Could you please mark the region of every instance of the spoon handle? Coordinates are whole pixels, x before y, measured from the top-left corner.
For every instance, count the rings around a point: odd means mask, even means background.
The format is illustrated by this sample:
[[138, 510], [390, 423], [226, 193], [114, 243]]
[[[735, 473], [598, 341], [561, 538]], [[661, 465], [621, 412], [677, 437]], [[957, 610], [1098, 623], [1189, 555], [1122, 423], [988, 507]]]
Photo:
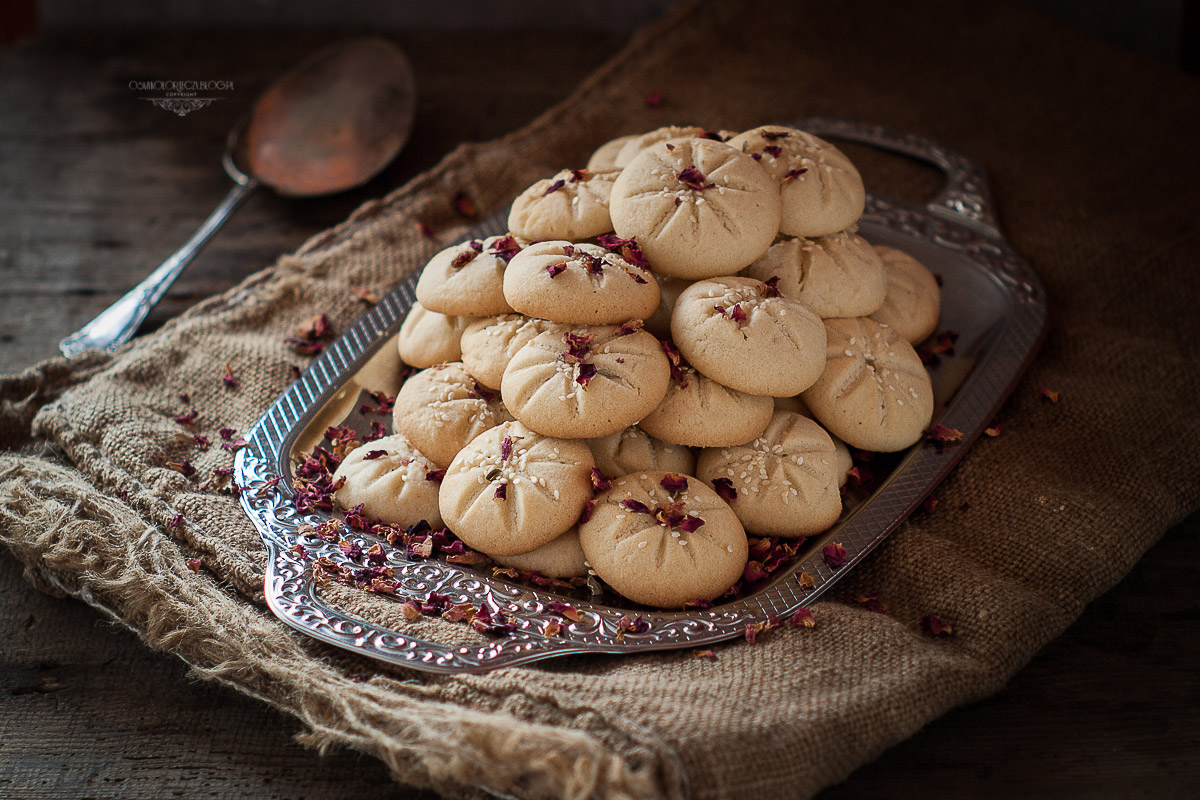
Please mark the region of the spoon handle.
[[221, 203], [182, 248], [165, 261], [139, 284], [76, 332], [63, 339], [58, 346], [64, 355], [71, 356], [94, 349], [112, 352], [130, 339], [153, 307], [163, 296], [182, 271], [259, 183], [256, 179], [248, 177], [236, 182]]

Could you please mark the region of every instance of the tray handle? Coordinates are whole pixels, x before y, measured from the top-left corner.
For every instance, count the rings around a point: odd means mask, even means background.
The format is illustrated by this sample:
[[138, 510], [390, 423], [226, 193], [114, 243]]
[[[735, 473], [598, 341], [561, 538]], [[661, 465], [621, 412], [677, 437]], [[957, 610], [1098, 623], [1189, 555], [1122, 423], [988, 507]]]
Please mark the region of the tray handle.
[[995, 213], [995, 204], [986, 172], [979, 162], [964, 154], [917, 135], [900, 133], [882, 126], [820, 117], [811, 117], [800, 121], [796, 127], [819, 136], [873, 146], [882, 150], [899, 153], [933, 165], [944, 173], [946, 182], [939, 194], [926, 205], [930, 211], [966, 224], [993, 239], [1002, 239]]

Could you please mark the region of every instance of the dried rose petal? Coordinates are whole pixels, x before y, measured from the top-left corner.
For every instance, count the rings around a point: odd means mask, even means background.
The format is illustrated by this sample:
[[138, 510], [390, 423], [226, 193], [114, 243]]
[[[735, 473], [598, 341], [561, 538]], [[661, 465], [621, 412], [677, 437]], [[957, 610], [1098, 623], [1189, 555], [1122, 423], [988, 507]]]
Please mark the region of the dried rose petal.
[[922, 618], [921, 623], [922, 629], [927, 633], [935, 636], [950, 635], [953, 631], [952, 627], [934, 614], [928, 614]]
[[408, 599], [401, 604], [400, 609], [403, 616], [410, 621], [418, 619], [422, 613], [420, 605], [414, 600]]
[[730, 311], [730, 318], [738, 322], [747, 321], [747, 316], [739, 304], [735, 304]]
[[687, 490], [688, 486], [688, 482], [685, 476], [675, 473], [668, 473], [659, 481], [662, 488], [673, 495]]
[[193, 444], [202, 450], [207, 450], [210, 446], [210, 441], [208, 437], [202, 434], [194, 434], [192, 439]]
[[513, 439], [511, 436], [505, 436], [501, 444], [500, 452], [502, 461], [506, 461], [510, 459], [512, 455]]
[[494, 499], [505, 500], [507, 496], [507, 483], [501, 483], [496, 488], [493, 495]]
[[939, 502], [938, 498], [934, 495], [930, 494], [923, 502], [922, 507], [925, 512], [932, 512], [937, 506]]
[[476, 609], [474, 605], [470, 603], [460, 603], [451, 606], [442, 613], [442, 618], [452, 622], [456, 622], [473, 619], [476, 615]]
[[507, 263], [517, 254], [523, 249], [521, 246], [511, 234], [507, 234], [497, 241], [489, 248], [489, 252]]
[[560, 635], [563, 628], [561, 624], [553, 620], [549, 620], [542, 630], [542, 634], [547, 637], [552, 637]]
[[713, 490], [723, 499], [730, 504], [737, 499], [737, 492], [732, 483], [732, 479], [725, 477], [719, 477], [712, 480]]
[[690, 165], [679, 172], [677, 177], [680, 183], [695, 191], [702, 191], [708, 189], [715, 188], [715, 184], [711, 183], [705, 183], [707, 177], [694, 166]]
[[466, 217], [474, 217], [478, 215], [478, 209], [469, 197], [463, 191], [459, 191], [454, 196], [451, 202], [455, 210], [462, 215]]
[[201, 558], [186, 559], [186, 564], [189, 569], [194, 572], [199, 572], [203, 565], [203, 562]]
[[172, 528], [176, 528], [180, 525], [183, 520], [183, 514], [177, 514], [169, 521], [168, 526]]
[[433, 539], [430, 535], [416, 540], [410, 540], [406, 553], [409, 557], [428, 558], [432, 556], [434, 545]]
[[693, 532], [703, 526], [705, 522], [702, 518], [689, 515], [684, 517], [682, 521], [678, 524], [679, 529], [687, 533]]
[[961, 442], [963, 438], [962, 432], [939, 423], [932, 426], [924, 432], [925, 440], [936, 447], [939, 452], [949, 445]]
[[780, 297], [782, 294], [778, 287], [779, 276], [773, 276], [764, 282], [764, 288], [761, 290], [763, 295], [767, 297]]
[[587, 501], [579, 519], [579, 524], [584, 524], [590, 520], [598, 501], [595, 497]]
[[760, 131], [759, 134], [762, 138], [769, 141], [773, 141], [790, 136], [790, 131]]
[[564, 342], [568, 345], [568, 350], [564, 355], [577, 361], [581, 361], [586, 358], [590, 350], [590, 344], [594, 337], [594, 334], [581, 335], [569, 331], [563, 334]]
[[363, 460], [374, 460], [387, 455], [387, 450], [372, 450], [363, 455]]
[[218, 430], [218, 434], [223, 441], [230, 441], [236, 432], [234, 429], [227, 427], [223, 427]]
[[[643, 329], [644, 324], [642, 320], [637, 319], [627, 321], [618, 327], [614, 333], [615, 338], [633, 334]], [[619, 363], [624, 363], [622, 359], [618, 359]]]
[[489, 560], [486, 555], [472, 551], [464, 553], [447, 555], [445, 561], [458, 564], [473, 565], [483, 563]]
[[542, 196], [544, 197], [561, 189], [566, 185], [566, 181], [561, 179], [555, 181], [544, 191]]
[[429, 224], [419, 220], [415, 225], [417, 231], [422, 237], [429, 238], [433, 238], [435, 235], [435, 229]]
[[430, 469], [425, 472], [425, 480], [428, 481], [440, 483], [444, 480], [446, 473], [446, 468], [438, 468], [436, 469]]
[[195, 467], [185, 458], [178, 462], [171, 461], [166, 464], [167, 467], [187, 477], [195, 475], [196, 471]]
[[811, 628], [815, 627], [815, 621], [810, 610], [806, 608], [800, 608], [793, 614], [789, 620], [790, 624], [797, 627]]
[[1038, 391], [1042, 398], [1051, 402], [1057, 403], [1059, 399], [1059, 392], [1045, 387], [1040, 387]]
[[451, 261], [450, 266], [456, 270], [465, 266], [475, 259], [478, 254], [471, 250], [466, 250], [456, 255]]
[[583, 617], [582, 613], [576, 608], [566, 603], [556, 600], [552, 600], [546, 604], [547, 610], [556, 613], [573, 622], [577, 622], [581, 621]]
[[650, 92], [645, 96], [644, 101], [647, 108], [655, 108], [661, 105], [663, 101], [663, 94], [659, 91], [655, 90]]
[[173, 421], [183, 426], [191, 426], [196, 420], [200, 413], [195, 408], [185, 413], [174, 417], [173, 416]]
[[763, 148], [763, 152], [769, 155], [773, 158], [779, 158], [782, 152], [782, 148], [776, 145], [768, 145]]
[[855, 598], [855, 602], [865, 606], [870, 611], [878, 613], [884, 613], [887, 608], [886, 604], [881, 601], [878, 593], [872, 593], [870, 594], [860, 595]]
[[226, 362], [224, 366], [224, 374], [222, 378], [222, 382], [226, 388], [238, 388], [239, 382], [234, 374], [228, 362]]
[[307, 559], [308, 555], [307, 549], [302, 544], [294, 544], [289, 550], [302, 559]]
[[847, 557], [847, 550], [839, 543], [833, 542], [824, 546], [822, 552], [825, 563], [832, 568], [837, 568], [843, 565]]
[[808, 168], [799, 168], [790, 170], [783, 176], [783, 182], [786, 183], [799, 177], [809, 171]]
[[997, 437], [1001, 434], [1003, 430], [1003, 426], [997, 423], [996, 425], [986, 428], [984, 432], [986, 436], [994, 438]]
[[597, 468], [593, 467], [591, 471], [591, 479], [593, 487], [596, 492], [602, 492], [611, 489], [612, 485], [612, 481]]
[[743, 573], [743, 580], [749, 583], [755, 583], [760, 582], [769, 577], [769, 572], [765, 570], [762, 563], [758, 561], [751, 560], [746, 563]]
[[650, 508], [641, 502], [630, 498], [628, 498], [621, 501], [620, 505], [629, 511], [635, 513], [651, 514], [653, 513]]
[[703, 649], [699, 650], [693, 650], [693, 658], [701, 658], [711, 660], [716, 660], [717, 657], [715, 653], [712, 649]]
[[550, 277], [553, 278], [560, 274], [567, 269], [567, 264], [564, 262], [549, 265], [545, 268]]
[[700, 597], [701, 598], [695, 598], [684, 603], [683, 606], [686, 609], [691, 608], [701, 610], [707, 610], [712, 608], [712, 600]]

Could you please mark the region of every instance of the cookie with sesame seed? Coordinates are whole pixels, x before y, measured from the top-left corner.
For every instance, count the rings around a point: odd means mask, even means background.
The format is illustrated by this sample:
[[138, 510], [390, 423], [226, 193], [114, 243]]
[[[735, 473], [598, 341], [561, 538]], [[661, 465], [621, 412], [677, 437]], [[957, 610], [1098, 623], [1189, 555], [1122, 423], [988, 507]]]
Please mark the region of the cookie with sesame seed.
[[917, 260], [903, 251], [891, 247], [877, 246], [875, 250], [883, 262], [887, 285], [886, 297], [881, 307], [869, 315], [871, 319], [890, 326], [913, 345], [922, 342], [936, 330], [940, 312], [940, 289], [935, 276]]
[[434, 255], [424, 268], [416, 286], [416, 299], [428, 309], [452, 316], [485, 316], [509, 313], [513, 311], [504, 299], [503, 276], [508, 263], [525, 245], [510, 234], [482, 239], [475, 239], [447, 248]]
[[612, 226], [609, 211], [609, 198], [613, 183], [619, 173], [613, 170], [600, 172], [574, 169], [561, 171], [549, 178], [540, 180], [518, 195], [511, 207], [508, 219], [508, 227], [515, 235], [533, 241], [557, 239], [578, 240], [589, 238], [612, 231]]
[[695, 465], [695, 456], [688, 447], [667, 443], [652, 436], [638, 426], [632, 426], [607, 436], [587, 440], [594, 457], [597, 468], [605, 475], [614, 477], [640, 471], [663, 471], [693, 474]]
[[[839, 485], [844, 485], [848, 479], [849, 472], [854, 466], [851, 454], [846, 444], [839, 438], [830, 434], [833, 441], [836, 452], [839, 481]], [[810, 419], [815, 419], [812, 413], [805, 404], [800, 395], [784, 398], [774, 398], [774, 409], [776, 413], [783, 411], [798, 413]]]
[[652, 270], [666, 275], [694, 280], [737, 273], [764, 253], [778, 233], [781, 209], [779, 186], [752, 158], [719, 141], [686, 137], [653, 145], [634, 158], [622, 171], [613, 186], [609, 207], [614, 229], [621, 238], [636, 238]]
[[865, 190], [860, 174], [848, 158], [832, 144], [809, 133], [788, 127], [767, 125], [744, 132], [730, 139], [729, 144], [757, 161], [772, 177], [781, 189], [782, 215], [779, 231], [787, 235], [809, 237], [827, 235], [846, 228], [855, 223], [864, 212]]
[[590, 565], [599, 578], [619, 594], [638, 603], [661, 608], [678, 608], [693, 600], [718, 598], [741, 577], [748, 557], [748, 542], [744, 529], [730, 506], [706, 485], [692, 477], [668, 472], [639, 472], [614, 479], [611, 488], [597, 495], [579, 526], [580, 541]]
[[671, 364], [671, 381], [666, 395], [658, 407], [638, 424], [646, 432], [664, 441], [686, 446], [707, 447], [743, 444], [761, 434], [770, 420], [774, 406], [772, 397], [747, 394], [725, 386], [698, 372], [687, 363], [672, 343], [664, 342], [663, 347]]
[[669, 365], [657, 339], [633, 324], [618, 326], [576, 326], [563, 333], [552, 331], [535, 337], [512, 357], [504, 372], [500, 391], [505, 405], [518, 420], [543, 435], [567, 438], [597, 438], [618, 432], [642, 419], [660, 403], [666, 392], [670, 374]]
[[748, 394], [772, 396], [795, 395], [812, 385], [824, 370], [825, 332], [819, 317], [803, 302], [783, 296], [770, 284], [743, 277], [722, 277], [696, 282], [680, 295], [672, 315], [672, 336], [682, 355], [696, 370], [720, 384]]
[[504, 370], [512, 357], [523, 346], [538, 335], [548, 331], [566, 331], [569, 326], [540, 319], [529, 318], [523, 315], [510, 314], [484, 318], [470, 324], [464, 332], [461, 340], [462, 360], [467, 371], [485, 386], [499, 390]]
[[815, 384], [802, 394], [803, 400], [821, 424], [852, 447], [873, 451], [890, 452], [904, 449], [918, 442], [931, 421], [934, 402], [930, 378], [913, 347], [897, 330], [867, 318], [824, 320], [827, 332], [826, 369]]
[[821, 318], [867, 316], [878, 310], [884, 302], [888, 290], [884, 263], [874, 248], [852, 228], [829, 235], [813, 238], [786, 238], [773, 244], [762, 256], [745, 270], [742, 274], [763, 281], [776, 279], [775, 284], [783, 295], [806, 302]]
[[633, 134], [615, 138], [603, 144], [592, 154], [587, 163], [587, 170], [592, 171], [604, 171], [621, 169], [617, 165], [617, 158], [626, 144], [640, 138], [641, 134]]
[[504, 278], [505, 300], [517, 311], [536, 318], [571, 324], [616, 324], [631, 319], [643, 319], [651, 315], [659, 305], [659, 286], [648, 269], [632, 264], [619, 254], [594, 244], [576, 244], [566, 241], [546, 241], [531, 245], [512, 259]]
[[465, 544], [486, 554], [503, 557], [529, 553], [557, 539], [575, 524], [592, 495], [591, 471], [595, 463], [585, 442], [544, 437], [518, 422], [506, 422], [479, 435], [457, 454], [447, 469], [438, 498], [443, 521]]
[[398, 336], [398, 348], [401, 359], [404, 363], [417, 368], [424, 368], [436, 364], [459, 360], [461, 356], [461, 338], [467, 327], [478, 319], [477, 317], [451, 316], [431, 311], [416, 301], [407, 315]]
[[423, 520], [435, 529], [443, 526], [438, 504], [441, 471], [439, 467], [420, 453], [403, 435], [395, 434], [366, 443], [348, 453], [334, 473], [334, 486], [341, 480], [343, 485], [334, 493], [339, 506], [349, 509], [361, 504], [366, 516], [402, 526], [413, 525]]
[[502, 566], [514, 568], [526, 572], [536, 572], [545, 577], [561, 579], [575, 577], [586, 577], [589, 569], [579, 538], [577, 527], [573, 527], [550, 542], [530, 552], [512, 556], [492, 556], [493, 561]]
[[396, 399], [393, 410], [393, 430], [402, 434], [424, 455], [439, 466], [447, 466], [464, 446], [481, 433], [512, 418], [502, 404], [498, 395], [479, 384], [466, 370], [461, 361], [432, 366], [415, 374], [405, 382]]
[[804, 416], [790, 412], [776, 412], [761, 436], [743, 446], [705, 449], [698, 458], [697, 472], [700, 479], [711, 485], [718, 479], [728, 482], [737, 496], [729, 503], [747, 531], [761, 535], [792, 537], [807, 536], [825, 530], [835, 523], [842, 511], [838, 460], [832, 439], [820, 425]]

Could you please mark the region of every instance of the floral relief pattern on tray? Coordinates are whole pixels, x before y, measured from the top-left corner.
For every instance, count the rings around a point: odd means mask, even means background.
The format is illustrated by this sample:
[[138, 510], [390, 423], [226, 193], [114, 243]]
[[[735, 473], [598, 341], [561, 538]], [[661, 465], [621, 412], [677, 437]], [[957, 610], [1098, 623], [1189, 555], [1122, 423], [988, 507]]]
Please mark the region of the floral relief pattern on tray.
[[[332, 343], [252, 428], [237, 456], [235, 479], [242, 488], [241, 503], [263, 538], [269, 556], [264, 589], [269, 608], [285, 623], [324, 642], [390, 663], [441, 673], [484, 671], [572, 653], [627, 653], [698, 647], [745, 636], [765, 623], [786, 619], [811, 603], [866, 556], [919, 506], [985, 429], [1034, 356], [1047, 327], [1046, 299], [1036, 274], [1007, 244], [996, 226], [985, 173], [975, 161], [926, 139], [844, 121], [809, 119], [796, 126], [822, 136], [865, 144], [930, 162], [946, 173], [946, 187], [929, 205], [914, 208], [869, 195], [859, 232], [873, 244], [896, 247], [916, 257], [942, 279], [942, 329], [958, 333], [953, 356], [931, 370], [937, 403], [933, 422], [962, 435], [954, 442], [925, 441], [900, 454], [868, 499], [847, 510], [834, 528], [805, 542], [795, 557], [746, 595], [703, 608], [669, 611], [636, 610], [607, 602], [605, 595], [579, 600], [445, 560], [416, 558], [369, 533], [342, 531], [342, 539], [314, 536], [311, 529], [329, 515], [297, 512], [292, 501], [293, 456], [322, 424], [321, 414], [331, 406], [355, 408], [360, 395], [353, 376], [399, 368], [392, 340], [414, 300], [415, 273], [388, 294]], [[373, 548], [375, 565], [389, 570], [390, 593], [422, 603], [432, 596], [445, 607], [470, 603], [504, 626], [478, 626], [501, 633], [475, 645], [444, 645], [371, 623], [329, 606], [318, 597], [314, 564], [334, 569], [362, 569], [362, 554]], [[476, 238], [501, 233], [507, 213], [496, 215], [470, 233]]]

